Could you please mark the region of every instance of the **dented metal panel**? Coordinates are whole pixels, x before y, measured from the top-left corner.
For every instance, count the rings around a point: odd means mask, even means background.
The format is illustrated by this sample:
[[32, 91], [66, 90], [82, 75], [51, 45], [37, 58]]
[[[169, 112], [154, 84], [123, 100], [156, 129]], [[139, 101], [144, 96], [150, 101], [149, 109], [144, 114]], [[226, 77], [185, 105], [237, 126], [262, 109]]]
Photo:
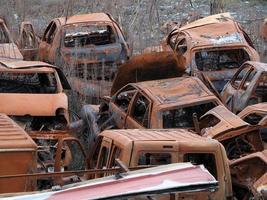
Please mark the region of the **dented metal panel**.
[[[37, 146], [31, 138], [21, 127], [8, 117], [4, 114], [0, 114], [0, 175], [13, 175], [27, 173], [32, 172], [36, 172], [37, 168], [37, 162], [36, 164], [37, 156]], [[0, 180], [0, 193], [20, 192], [25, 191], [23, 192], [30, 191], [36, 188], [36, 183], [33, 179], [27, 178], [14, 178], [12, 179], [6, 178]]]

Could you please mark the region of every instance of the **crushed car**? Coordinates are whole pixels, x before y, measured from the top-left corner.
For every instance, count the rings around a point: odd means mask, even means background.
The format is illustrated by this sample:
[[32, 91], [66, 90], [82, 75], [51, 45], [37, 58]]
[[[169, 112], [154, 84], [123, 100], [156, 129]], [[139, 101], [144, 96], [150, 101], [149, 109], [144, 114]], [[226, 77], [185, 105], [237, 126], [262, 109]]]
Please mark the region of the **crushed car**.
[[35, 32], [33, 25], [29, 21], [25, 21], [21, 23], [20, 28], [18, 39], [17, 38], [16, 43], [20, 51], [24, 58], [24, 60], [30, 60], [28, 61], [38, 60], [38, 53], [39, 43], [39, 39]]
[[267, 125], [267, 103], [258, 103], [260, 104], [256, 104], [248, 106], [239, 113], [238, 112], [238, 116], [246, 122], [252, 125], [258, 125], [260, 126], [261, 136], [264, 143], [265, 141], [265, 149], [267, 149], [267, 129], [266, 131]]
[[218, 106], [213, 108], [206, 113], [200, 117], [198, 124], [198, 130], [195, 130], [198, 134], [204, 137], [207, 137], [215, 139], [221, 142], [225, 149], [229, 160], [233, 160], [256, 152], [264, 150], [264, 144], [261, 135], [261, 126], [254, 126], [244, 121], [238, 116], [229, 111], [225, 106]]
[[89, 103], [96, 102], [99, 97], [109, 94], [112, 81], [119, 65], [125, 62], [131, 55], [122, 30], [115, 20], [109, 14], [101, 13], [90, 13], [92, 14], [77, 15], [53, 19], [47, 27], [44, 33], [39, 46], [39, 56], [41, 60], [57, 65], [63, 68], [63, 70], [71, 84], [74, 90], [78, 95], [88, 99]]
[[239, 199], [249, 200], [250, 199], [267, 199], [267, 150], [251, 154], [233, 161], [230, 164], [230, 168], [233, 186], [233, 190], [235, 191], [235, 196]]
[[243, 64], [234, 75], [230, 81], [225, 86], [221, 94], [221, 98], [224, 104], [234, 113], [238, 113], [242, 111], [247, 106], [267, 101], [267, 64], [258, 62], [252, 62], [250, 61]]
[[[195, 165], [204, 165], [207, 170], [213, 175], [218, 182], [218, 188], [210, 193], [187, 193], [187, 192], [176, 195], [177, 199], [227, 199], [233, 197], [230, 172], [227, 157], [223, 146], [217, 141], [212, 139], [201, 137], [187, 130], [183, 129], [169, 130], [129, 129], [127, 130], [105, 130], [97, 137], [95, 146], [92, 150], [88, 165], [90, 168], [99, 169], [114, 168], [116, 165], [115, 159], [119, 159], [124, 163], [126, 167], [145, 166], [154, 166], [163, 165], [180, 162], [190, 162]], [[109, 173], [104, 173], [96, 175], [97, 178], [109, 175]]]
[[0, 84], [1, 82], [0, 91], [0, 112], [5, 113], [10, 116], [28, 131], [35, 131], [60, 130], [65, 129], [69, 121], [68, 98], [64, 91], [70, 89], [70, 86], [61, 70], [56, 67], [43, 62], [35, 61], [22, 61], [6, 59], [0, 59]]
[[23, 60], [23, 57], [14, 41], [13, 40], [11, 35], [8, 29], [4, 20], [0, 18], [0, 58], [7, 58], [14, 59]]
[[[49, 132], [45, 133], [40, 131], [32, 132], [28, 133], [12, 119], [5, 114], [0, 114], [0, 162], [1, 160], [0, 169], [0, 193], [8, 193], [34, 191], [38, 190], [49, 189], [53, 186], [58, 185], [62, 185], [81, 181], [80, 177], [76, 176], [71, 176], [68, 174], [63, 174], [65, 175], [60, 177], [54, 176], [52, 177], [48, 176], [44, 177], [38, 174], [52, 174], [55, 172], [64, 172], [81, 170], [86, 168], [86, 155], [79, 141], [66, 132]], [[35, 177], [30, 175], [38, 173]]]
[[199, 76], [199, 73], [202, 73], [208, 77], [214, 85], [216, 89], [220, 92], [229, 79], [231, 79], [236, 70], [246, 61], [259, 61], [259, 56], [254, 47], [252, 42], [247, 34], [242, 28], [239, 23], [234, 20], [229, 13], [220, 13], [222, 14], [212, 15], [195, 21], [181, 27], [176, 27], [162, 42], [162, 49], [165, 51], [173, 51], [180, 54], [181, 53], [186, 59], [187, 73], [194, 76]]

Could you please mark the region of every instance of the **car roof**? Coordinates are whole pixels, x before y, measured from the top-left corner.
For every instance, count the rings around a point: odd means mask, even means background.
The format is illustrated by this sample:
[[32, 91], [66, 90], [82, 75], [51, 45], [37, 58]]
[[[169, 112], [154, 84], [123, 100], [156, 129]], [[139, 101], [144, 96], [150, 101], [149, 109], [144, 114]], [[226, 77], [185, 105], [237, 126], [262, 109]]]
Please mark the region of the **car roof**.
[[243, 117], [244, 117], [248, 114], [252, 112], [263, 112], [267, 113], [267, 103], [265, 102], [261, 103], [255, 104], [245, 107], [247, 108], [244, 108], [239, 114], [238, 112], [238, 116]]
[[160, 104], [169, 104], [173, 103], [177, 104], [191, 102], [200, 102], [201, 98], [205, 98], [210, 96], [216, 98], [211, 91], [209, 91], [207, 87], [203, 84], [201, 80], [196, 77], [181, 77], [177, 78], [148, 81], [135, 83], [131, 83], [144, 92], [152, 99], [156, 102]]
[[20, 69], [35, 68], [39, 68], [44, 67], [52, 69], [54, 68], [54, 66], [44, 62], [38, 61], [28, 61], [12, 59], [0, 59], [0, 69]]
[[259, 71], [267, 71], [267, 64], [265, 63], [253, 61], [248, 61], [246, 62], [242, 65], [248, 64], [252, 66], [258, 70]]
[[123, 140], [131, 142], [136, 141], [134, 142], [141, 141], [175, 141], [179, 143], [187, 143], [191, 145], [194, 143], [196, 144], [209, 143], [219, 143], [213, 139], [202, 137], [186, 129], [119, 129], [117, 130], [107, 130], [103, 131], [100, 135], [111, 138], [111, 139], [116, 140], [119, 138], [123, 139]]
[[19, 151], [32, 151], [37, 149], [37, 145], [35, 143], [27, 133], [17, 124], [10, 118], [5, 114], [0, 114], [0, 147], [2, 150], [5, 149], [8, 151], [14, 150]]
[[66, 17], [55, 18], [60, 22], [61, 25], [68, 25], [77, 23], [92, 22], [99, 22], [97, 21], [106, 22], [112, 22], [112, 21], [109, 15], [105, 13], [90, 13], [88, 14], [84, 14], [71, 16], [67, 17], [67, 21], [66, 18]]
[[179, 28], [178, 32], [183, 32], [188, 35], [190, 39], [189, 39], [193, 46], [208, 46], [212, 45], [212, 46], [216, 47], [216, 45], [220, 47], [230, 45], [242, 45], [246, 44], [243, 34], [237, 24], [234, 20], [229, 13], [222, 13], [224, 14], [219, 14], [206, 17], [202, 19], [198, 20]]

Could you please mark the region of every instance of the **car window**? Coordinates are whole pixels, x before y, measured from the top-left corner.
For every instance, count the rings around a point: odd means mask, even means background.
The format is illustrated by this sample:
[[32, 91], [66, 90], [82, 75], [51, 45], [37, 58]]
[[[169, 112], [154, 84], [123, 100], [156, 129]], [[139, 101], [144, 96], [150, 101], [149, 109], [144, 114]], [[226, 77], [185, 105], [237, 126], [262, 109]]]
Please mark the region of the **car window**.
[[183, 54], [187, 51], [187, 47], [186, 40], [187, 39], [183, 38], [181, 40], [180, 38], [180, 42], [179, 40], [176, 47], [176, 52], [179, 53], [179, 52]]
[[245, 79], [243, 83], [242, 89], [246, 90], [250, 84], [252, 80], [256, 74], [256, 70], [254, 69], [252, 69], [248, 74]]
[[133, 104], [130, 116], [136, 121], [144, 127], [147, 128], [149, 128], [149, 118], [150, 106], [150, 102], [146, 97], [139, 93], [137, 96], [137, 97]]
[[57, 92], [57, 83], [56, 78], [54, 73], [38, 73], [34, 72], [30, 73], [20, 73], [19, 71], [11, 72], [5, 71], [7, 72], [0, 72], [0, 93], [23, 93], [44, 94], [52, 94]]
[[239, 68], [243, 63], [249, 60], [250, 60], [250, 58], [247, 52], [243, 49], [219, 49], [211, 50], [201, 49], [195, 53], [195, 62], [199, 71], [216, 71]]
[[214, 115], [213, 114], [210, 114], [206, 115], [202, 118], [200, 120], [200, 129], [203, 129], [216, 126], [219, 122], [220, 123], [221, 120]]
[[243, 120], [248, 123], [252, 125], [256, 125], [262, 120], [265, 115], [266, 114], [256, 113], [252, 113], [248, 115], [243, 119]]
[[241, 69], [243, 70], [238, 71], [237, 74], [234, 75], [234, 77], [231, 82], [232, 87], [237, 88], [235, 89], [239, 88], [240, 85], [243, 78], [246, 77], [246, 76], [249, 71], [251, 67], [248, 65], [245, 66]]
[[215, 155], [211, 153], [186, 153], [188, 154], [184, 154], [184, 162], [190, 162], [194, 165], [198, 165], [203, 164], [208, 171], [217, 179], [217, 167], [215, 157]]
[[90, 45], [96, 45], [96, 46], [100, 45], [104, 45], [111, 44], [116, 42], [116, 37], [117, 37], [113, 30], [112, 26], [103, 24], [99, 25], [100, 24], [74, 24], [76, 25], [66, 26], [64, 29], [64, 46], [67, 47], [82, 47]]
[[121, 154], [121, 152], [122, 150], [118, 147], [114, 145], [112, 150], [110, 164], [109, 163], [109, 168], [112, 168], [116, 166], [115, 160], [119, 158]]
[[138, 165], [161, 165], [170, 164], [172, 160], [171, 158], [172, 158], [170, 153], [155, 153], [141, 152], [139, 156]]
[[198, 118], [205, 114], [208, 111], [213, 108], [217, 106], [216, 103], [212, 102], [207, 102], [209, 103], [205, 103], [197, 105], [185, 107], [180, 107], [169, 110], [166, 110], [162, 112], [163, 120], [163, 128], [190, 128], [194, 127], [193, 119], [193, 115], [195, 112]]
[[46, 30], [45, 31], [44, 35], [43, 40], [50, 44], [53, 42], [54, 36], [55, 36], [57, 27], [55, 22], [51, 22], [48, 26]]
[[119, 92], [118, 93], [115, 98], [115, 99], [114, 103], [122, 110], [126, 113], [127, 113], [129, 106], [130, 103], [132, 99], [136, 93], [137, 91], [134, 87], [130, 86], [128, 86], [126, 87]]

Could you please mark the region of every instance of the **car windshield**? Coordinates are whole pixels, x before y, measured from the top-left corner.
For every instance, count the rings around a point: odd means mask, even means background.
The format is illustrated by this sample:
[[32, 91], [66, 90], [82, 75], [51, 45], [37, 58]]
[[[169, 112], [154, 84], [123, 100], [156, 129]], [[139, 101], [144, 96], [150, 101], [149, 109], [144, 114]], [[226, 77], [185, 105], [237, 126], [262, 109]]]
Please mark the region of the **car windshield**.
[[33, 72], [29, 73], [15, 72], [0, 72], [0, 93], [23, 93], [44, 94], [49, 94], [56, 93], [57, 89], [55, 74], [51, 72], [52, 73], [47, 73], [39, 72], [41, 73]]
[[196, 52], [195, 55], [195, 62], [199, 71], [218, 71], [228, 69], [233, 69], [238, 68], [246, 61], [250, 60], [248, 53], [243, 49], [223, 49], [211, 50], [203, 49], [201, 50]]
[[83, 24], [79, 25], [75, 24], [77, 25], [70, 25], [65, 28], [64, 35], [64, 43], [65, 47], [81, 47], [89, 45], [104, 45], [111, 44], [116, 42], [116, 38], [113, 30], [111, 26], [109, 25], [89, 24]]
[[195, 113], [198, 119], [208, 111], [213, 108], [216, 107], [217, 104], [214, 102], [206, 102], [208, 103], [204, 103], [196, 105], [184, 107], [174, 108], [170, 110], [163, 111], [162, 115], [163, 117], [163, 128], [190, 128], [194, 127], [193, 118], [194, 113]]

